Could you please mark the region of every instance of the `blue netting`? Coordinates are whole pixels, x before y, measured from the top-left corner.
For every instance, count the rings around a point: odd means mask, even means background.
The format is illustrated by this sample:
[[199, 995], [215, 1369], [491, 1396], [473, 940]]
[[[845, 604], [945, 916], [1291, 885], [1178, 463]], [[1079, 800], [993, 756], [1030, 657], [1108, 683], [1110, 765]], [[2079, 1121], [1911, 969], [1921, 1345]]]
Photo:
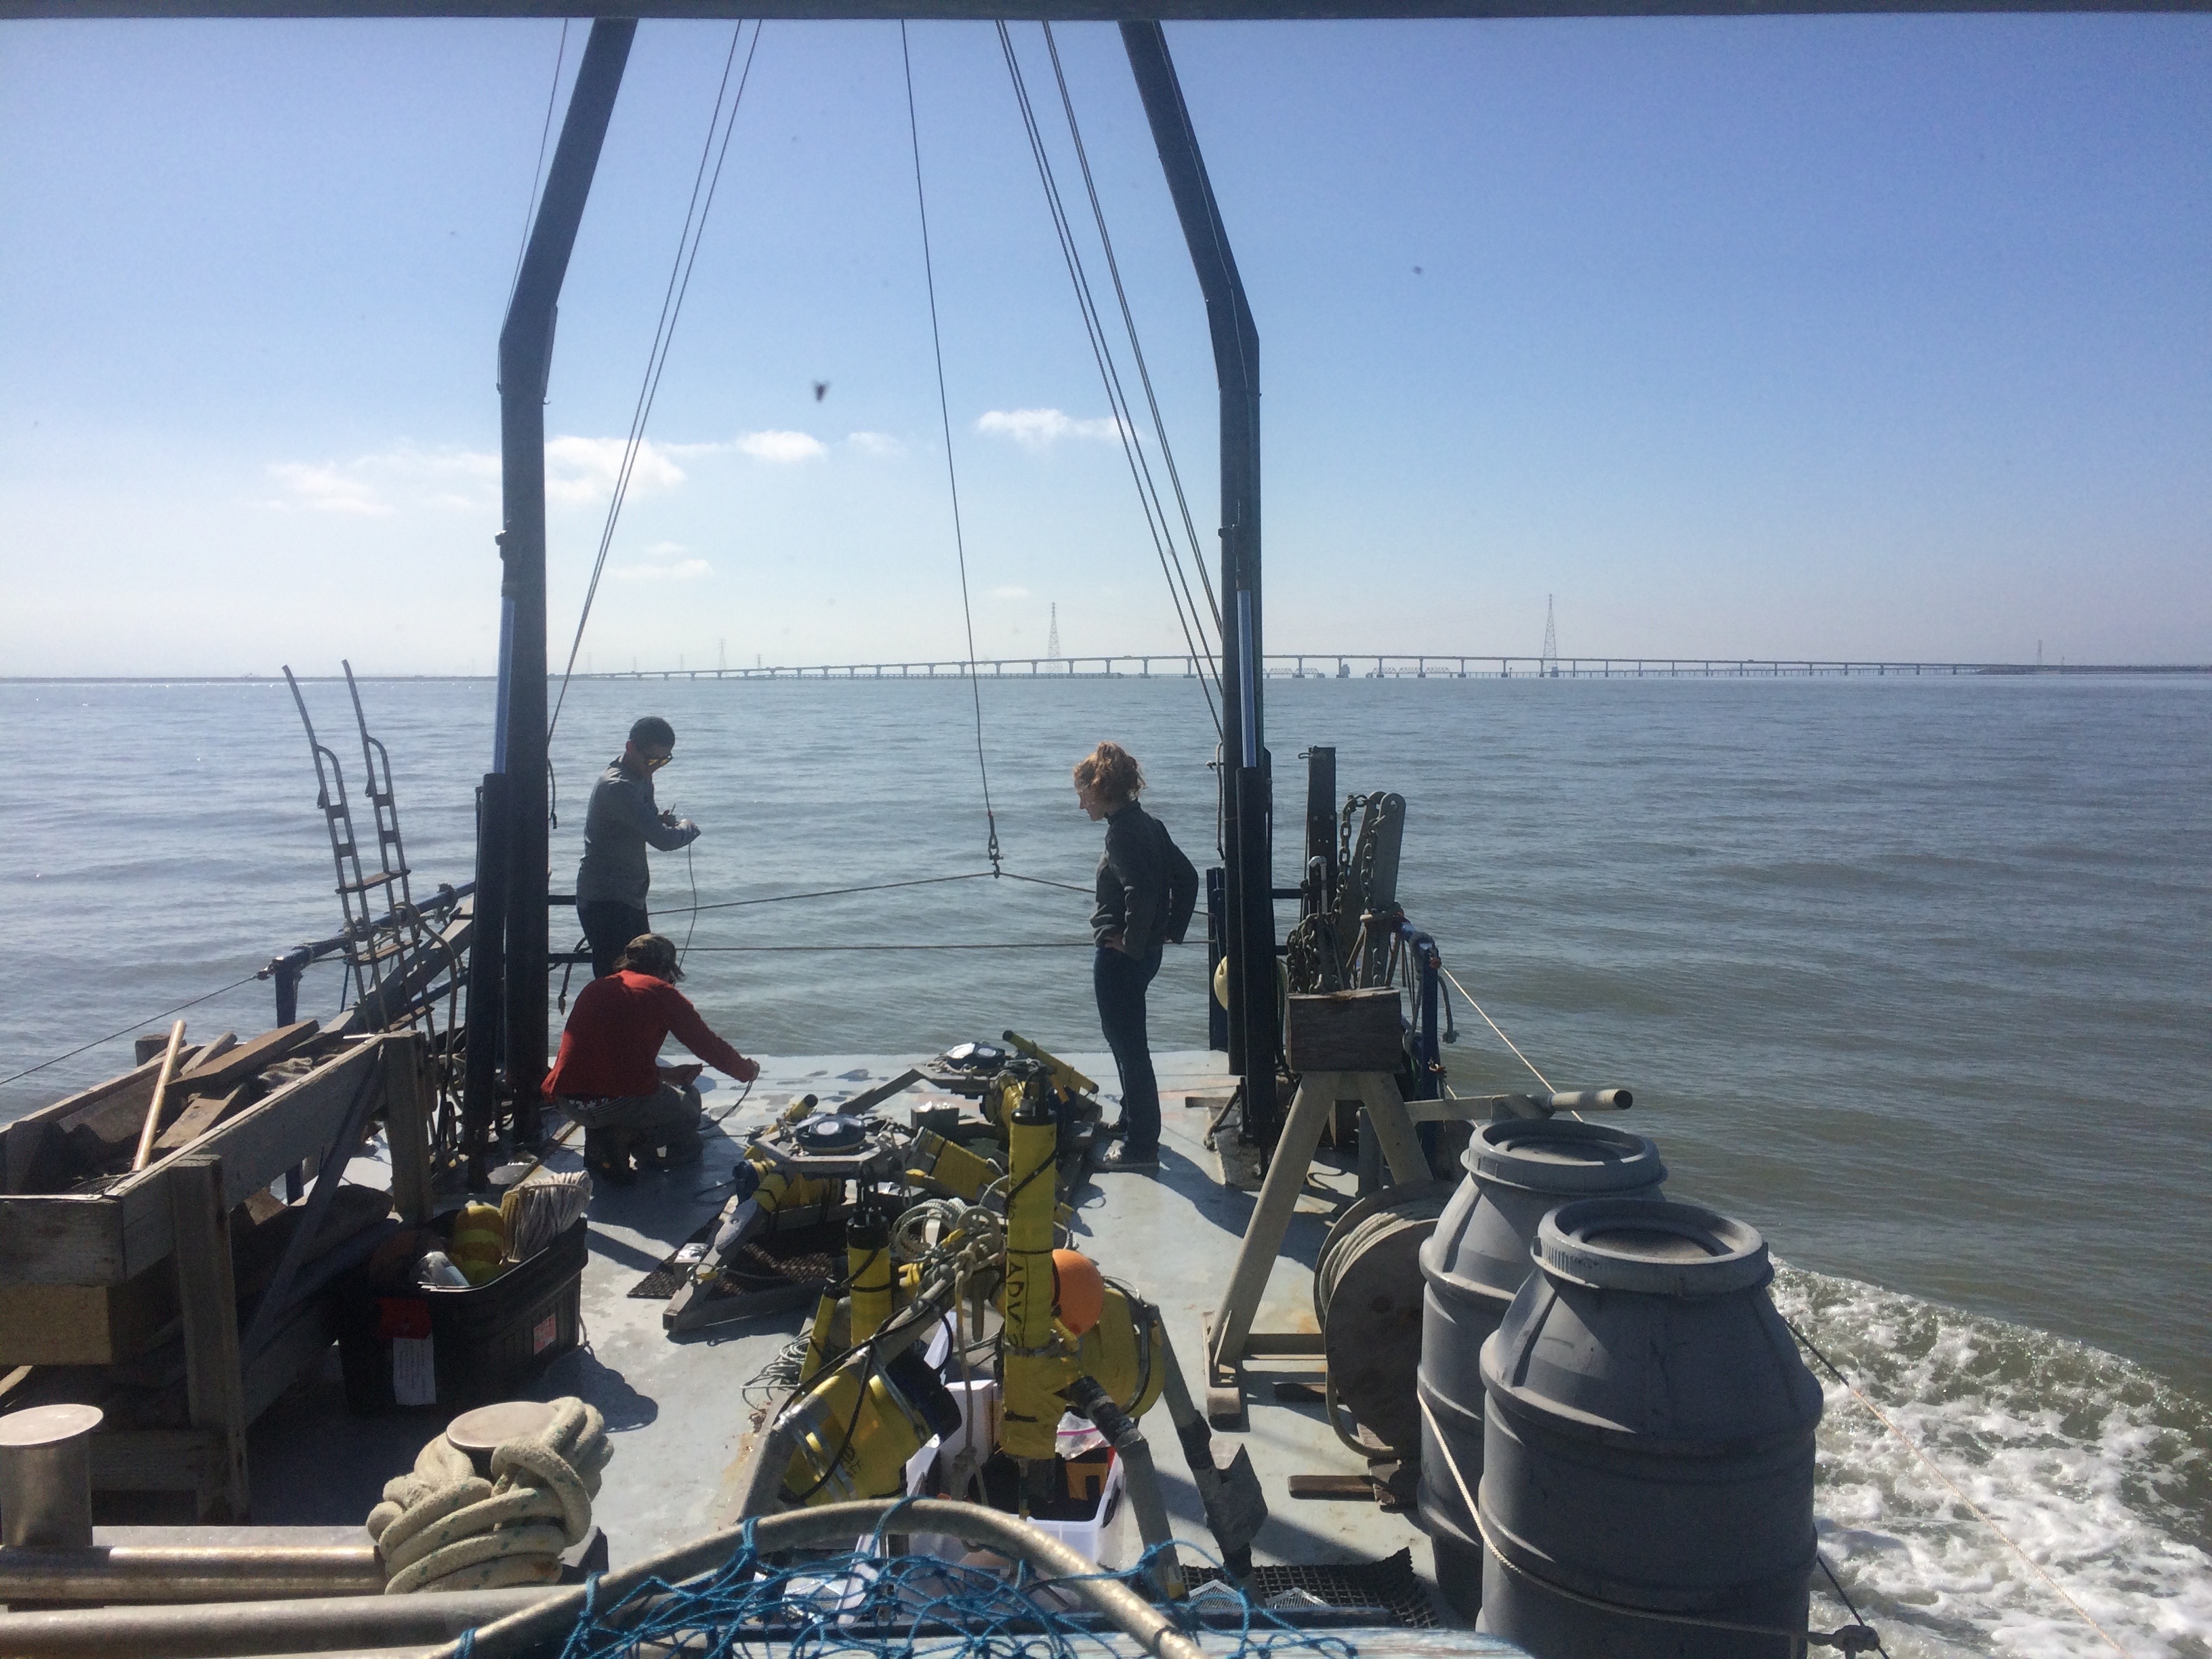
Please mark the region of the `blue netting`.
[[[720, 1569], [679, 1585], [648, 1580], [609, 1607], [599, 1607], [596, 1578], [582, 1615], [561, 1649], [561, 1659], [638, 1659], [645, 1653], [726, 1659], [776, 1652], [805, 1659], [819, 1656], [866, 1655], [875, 1659], [1073, 1659], [1109, 1652], [1105, 1626], [1088, 1607], [1052, 1587], [1073, 1581], [1047, 1579], [1021, 1567], [1011, 1575], [921, 1555], [885, 1558], [863, 1551], [781, 1566], [764, 1559], [754, 1547], [750, 1525], [738, 1552]], [[1308, 1654], [1317, 1659], [1357, 1659], [1354, 1646], [1340, 1637], [1301, 1630], [1244, 1596], [1214, 1591], [1191, 1603], [1163, 1606], [1168, 1614], [1218, 1659], [1269, 1659], [1274, 1655]], [[1121, 1573], [1102, 1573], [1144, 1591], [1152, 1554]]]

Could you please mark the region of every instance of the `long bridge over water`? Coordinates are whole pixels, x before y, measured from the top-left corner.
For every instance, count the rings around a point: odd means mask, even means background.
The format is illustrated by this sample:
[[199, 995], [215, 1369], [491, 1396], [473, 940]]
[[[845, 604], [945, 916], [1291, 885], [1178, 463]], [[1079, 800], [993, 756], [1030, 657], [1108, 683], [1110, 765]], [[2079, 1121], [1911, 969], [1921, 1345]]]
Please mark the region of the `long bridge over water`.
[[[1632, 678], [1772, 679], [1873, 677], [2212, 674], [2212, 665], [2055, 665], [2009, 663], [1692, 658], [1559, 658], [1409, 653], [1269, 653], [1262, 660], [1268, 678]], [[1098, 656], [1030, 657], [790, 665], [642, 668], [578, 674], [575, 678], [609, 680], [963, 678], [967, 677], [1026, 678], [1195, 678], [1212, 670], [1206, 659], [1184, 654], [1123, 654]]]

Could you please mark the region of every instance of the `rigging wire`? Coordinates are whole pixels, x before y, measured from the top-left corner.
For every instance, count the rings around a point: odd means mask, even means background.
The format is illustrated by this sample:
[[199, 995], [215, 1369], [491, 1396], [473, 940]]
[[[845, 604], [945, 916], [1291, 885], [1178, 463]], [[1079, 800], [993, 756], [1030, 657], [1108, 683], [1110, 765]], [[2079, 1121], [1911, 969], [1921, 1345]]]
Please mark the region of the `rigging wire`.
[[[1178, 507], [1218, 638], [1223, 624], [1220, 608], [1210, 579], [1190, 509], [1174, 459], [1118, 265], [1049, 21], [1045, 21], [1042, 28], [1073, 145], [1093, 211], [1093, 216], [1152, 422], [1154, 432]], [[1176, 568], [1188, 598], [1188, 578], [1183, 576], [1179, 549]], [[1191, 607], [1194, 616], [1198, 611], [1194, 600]]]
[[514, 271], [511, 279], [509, 301], [511, 307], [526, 252], [539, 191], [542, 184], [551, 125], [565, 57], [565, 49], [570, 19], [562, 19], [562, 27], [535, 168], [532, 185], [526, 202]]
[[678, 964], [680, 968], [691, 946], [700, 908], [694, 856], [695, 842], [685, 843], [687, 874], [690, 884], [691, 903], [685, 939], [678, 953]]
[[1449, 971], [1439, 963], [1439, 970], [1468, 1004], [1547, 1091], [1556, 1091], [1555, 1087], [1512, 1041]]
[[1036, 950], [1097, 950], [1093, 939], [1077, 940], [947, 942], [888, 942], [760, 945], [702, 945], [692, 947], [703, 953], [814, 953], [908, 952]]
[[149, 1016], [120, 1030], [3, 1078], [0, 1078], [0, 1085], [8, 1085], [64, 1061], [96, 1047], [129, 1035], [147, 1025], [236, 989], [262, 977], [258, 970], [229, 984]]
[[910, 135], [935, 365], [967, 642], [967, 669], [973, 700], [977, 754], [988, 828], [987, 854], [995, 872], [1001, 858], [989, 787], [964, 545], [955, 467], [922, 173], [907, 24], [902, 18], [900, 29]]
[[1093, 890], [1080, 885], [1000, 870], [980, 870], [927, 878], [913, 878], [694, 905], [695, 911], [708, 911], [875, 892], [989, 878], [995, 878], [1088, 894]]
[[[1176, 571], [1182, 560], [1155, 488], [1147, 495], [1150, 476], [1095, 302], [1006, 25], [1001, 21], [996, 25], [1018, 103], [1061, 250], [1131, 474], [1179, 623], [1194, 659], [1202, 655], [1217, 686], [1219, 672], [1211, 649], [1202, 654], [1193, 635], [1193, 623], [1204, 633], [1194, 600], [1186, 613], [1187, 580], [1181, 592], [1169, 556], [1173, 548]], [[1218, 735], [1222, 726], [1212, 689], [1201, 679], [1201, 689]]]
[[[611, 548], [685, 297], [757, 51], [763, 25], [757, 19], [733, 97], [729, 94], [729, 82], [744, 30], [741, 19], [732, 35], [663, 302], [583, 604], [548, 728], [549, 744], [557, 725], [586, 629]], [[715, 143], [716, 125], [722, 127], [719, 150]], [[726, 122], [722, 106], [726, 97], [730, 98]]]

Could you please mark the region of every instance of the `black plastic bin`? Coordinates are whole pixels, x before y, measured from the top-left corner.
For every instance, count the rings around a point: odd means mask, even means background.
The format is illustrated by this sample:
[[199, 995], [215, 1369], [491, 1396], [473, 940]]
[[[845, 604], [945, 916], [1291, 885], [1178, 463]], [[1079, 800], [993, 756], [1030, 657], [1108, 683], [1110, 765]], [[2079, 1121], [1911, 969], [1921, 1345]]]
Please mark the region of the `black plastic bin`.
[[[413, 1286], [397, 1295], [379, 1295], [358, 1275], [345, 1285], [338, 1298], [341, 1357], [349, 1407], [358, 1414], [378, 1414], [399, 1409], [394, 1377], [412, 1369], [419, 1384], [427, 1371], [434, 1376], [435, 1400], [410, 1401], [447, 1410], [513, 1396], [538, 1370], [580, 1341], [580, 1277], [588, 1255], [588, 1221], [580, 1218], [544, 1249], [482, 1286], [465, 1289]], [[428, 1354], [417, 1345], [428, 1339]]]

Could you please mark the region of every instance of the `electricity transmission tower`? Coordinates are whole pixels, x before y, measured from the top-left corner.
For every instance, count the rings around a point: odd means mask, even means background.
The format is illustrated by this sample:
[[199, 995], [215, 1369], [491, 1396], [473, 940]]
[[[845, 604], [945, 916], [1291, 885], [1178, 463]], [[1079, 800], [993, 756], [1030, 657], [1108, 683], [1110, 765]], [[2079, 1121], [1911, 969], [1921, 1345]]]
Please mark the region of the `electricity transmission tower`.
[[1057, 660], [1061, 655], [1060, 639], [1057, 625], [1057, 611], [1056, 601], [1050, 606], [1050, 620], [1048, 641], [1048, 658]]
[[1540, 665], [1540, 676], [1548, 678], [1557, 678], [1559, 674], [1556, 632], [1553, 596], [1547, 594], [1546, 623]]

